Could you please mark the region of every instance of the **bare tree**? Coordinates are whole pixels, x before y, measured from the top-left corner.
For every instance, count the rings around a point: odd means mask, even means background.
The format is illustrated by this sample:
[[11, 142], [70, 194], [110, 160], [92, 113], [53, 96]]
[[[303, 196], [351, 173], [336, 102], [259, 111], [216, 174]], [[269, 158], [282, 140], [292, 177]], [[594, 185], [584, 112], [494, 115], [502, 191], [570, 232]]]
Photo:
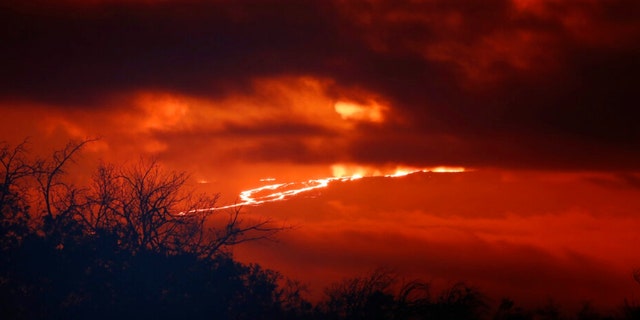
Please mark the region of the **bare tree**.
[[[38, 192], [41, 202], [39, 207], [43, 225], [41, 229], [47, 237], [55, 237], [61, 246], [69, 236], [94, 235], [108, 235], [115, 238], [120, 247], [135, 252], [147, 250], [169, 254], [189, 253], [208, 258], [226, 251], [233, 246], [248, 241], [269, 238], [284, 228], [276, 226], [269, 219], [245, 221], [240, 206], [222, 210], [214, 209], [219, 195], [197, 195], [187, 188], [189, 177], [185, 172], [164, 171], [157, 162], [141, 160], [132, 166], [117, 167], [110, 164], [101, 164], [93, 177], [93, 184], [87, 188], [79, 187], [68, 182], [66, 178], [67, 168], [84, 146], [96, 139], [69, 142], [64, 148], [54, 152], [51, 157], [27, 162], [24, 142], [13, 149], [5, 145], [0, 148], [0, 168], [3, 179], [0, 185], [0, 204], [3, 226], [10, 220], [16, 220], [17, 215], [28, 216], [26, 196], [28, 192], [18, 189], [20, 180], [29, 180]], [[18, 208], [19, 201], [25, 202], [24, 208]], [[24, 188], [34, 187], [25, 182]]]
[[69, 163], [74, 161], [74, 156], [87, 144], [98, 139], [87, 139], [80, 141], [71, 141], [63, 149], [54, 151], [51, 158], [37, 160], [32, 166], [32, 171], [42, 198], [43, 203], [43, 207], [42, 211], [44, 223], [44, 230], [46, 234], [59, 236], [70, 233], [74, 221], [74, 217], [80, 213], [85, 205], [82, 197], [84, 190], [73, 185], [67, 182], [62, 178], [67, 174], [66, 167]]
[[31, 168], [25, 156], [27, 139], [13, 148], [4, 143], [0, 147], [0, 174], [3, 180], [0, 186], [0, 205], [4, 205], [9, 199], [15, 195], [18, 181], [32, 174]]
[[191, 253], [203, 257], [210, 257], [223, 252], [230, 247], [246, 241], [268, 238], [283, 228], [273, 227], [270, 220], [260, 220], [247, 223], [241, 219], [241, 208], [218, 210], [214, 209], [218, 196], [195, 195], [191, 190], [187, 190], [188, 175], [183, 172], [167, 172], [162, 170], [157, 162], [142, 161], [132, 166], [119, 169], [112, 165], [101, 165], [94, 176], [92, 189], [89, 196], [89, 209], [80, 218], [91, 233], [110, 233], [116, 235], [121, 247], [134, 251], [149, 250], [168, 254]]
[[8, 145], [3, 143], [0, 147], [0, 176], [2, 180], [0, 182], [0, 236], [2, 240], [2, 247], [9, 245], [15, 245], [28, 231], [28, 224], [29, 217], [27, 195], [27, 187], [24, 180], [32, 175], [32, 169], [26, 157], [26, 151], [27, 139], [13, 148]]

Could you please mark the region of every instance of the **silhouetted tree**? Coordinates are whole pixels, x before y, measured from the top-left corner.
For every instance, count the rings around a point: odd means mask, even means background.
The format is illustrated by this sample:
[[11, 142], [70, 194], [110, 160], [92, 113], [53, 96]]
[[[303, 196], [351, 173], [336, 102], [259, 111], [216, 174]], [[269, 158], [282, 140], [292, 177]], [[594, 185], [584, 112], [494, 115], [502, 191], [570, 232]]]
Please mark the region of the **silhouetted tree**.
[[576, 315], [576, 319], [579, 320], [595, 320], [608, 319], [612, 319], [612, 317], [607, 318], [600, 315], [590, 302], [584, 302], [579, 310]]
[[88, 197], [89, 208], [79, 216], [83, 224], [92, 235], [112, 234], [116, 236], [121, 247], [134, 252], [147, 250], [168, 254], [191, 253], [200, 257], [209, 258], [223, 252], [231, 246], [247, 241], [270, 237], [283, 228], [272, 226], [269, 220], [246, 222], [241, 219], [240, 208], [221, 210], [213, 209], [219, 196], [195, 196], [185, 187], [189, 176], [183, 172], [163, 172], [157, 162], [141, 162], [131, 167], [118, 169], [112, 165], [101, 165], [94, 176], [93, 185]]
[[[0, 198], [2, 237], [2, 263], [0, 267], [0, 317], [14, 319], [69, 318], [181, 318], [202, 319], [207, 318], [240, 319], [276, 318], [282, 315], [281, 291], [278, 287], [279, 274], [255, 265], [246, 266], [233, 260], [227, 249], [236, 244], [270, 236], [283, 228], [272, 227], [268, 220], [246, 222], [241, 220], [240, 209], [223, 211], [212, 210], [218, 197], [195, 196], [185, 189], [188, 177], [185, 173], [164, 172], [156, 162], [141, 162], [135, 166], [118, 168], [112, 165], [101, 165], [94, 176], [92, 187], [84, 188], [68, 183], [65, 174], [74, 157], [90, 140], [68, 143], [49, 158], [28, 161], [24, 143], [15, 148], [4, 145], [0, 148], [1, 173]], [[36, 196], [35, 200], [26, 196], [31, 193]], [[28, 214], [35, 208], [35, 215]]]
[[560, 307], [554, 300], [548, 300], [547, 304], [537, 309], [535, 313], [537, 319], [546, 320], [558, 320], [563, 318]]
[[486, 301], [486, 297], [478, 290], [462, 282], [458, 282], [442, 292], [438, 298], [435, 307], [436, 318], [443, 319], [481, 319], [486, 312], [488, 307]]
[[20, 249], [30, 232], [28, 223], [30, 218], [29, 211], [27, 180], [32, 174], [31, 166], [26, 157], [26, 140], [13, 148], [4, 142], [0, 146], [0, 276], [0, 314], [9, 317], [17, 316], [16, 312], [7, 312], [16, 309], [11, 306], [16, 289], [24, 285], [16, 277], [15, 267], [18, 263]]
[[636, 320], [640, 319], [640, 305], [636, 302], [625, 299], [624, 303], [622, 307], [622, 311], [623, 319], [629, 320], [634, 319], [632, 320]]
[[394, 306], [394, 297], [391, 291], [391, 286], [395, 280], [395, 276], [387, 270], [381, 269], [377, 269], [368, 275], [363, 277], [358, 277], [347, 279], [339, 283], [334, 284], [325, 290], [325, 294], [327, 298], [322, 307], [328, 316], [343, 319], [388, 319]]
[[33, 172], [30, 164], [26, 158], [26, 140], [15, 147], [11, 147], [4, 143], [0, 145], [0, 187], [0, 249], [5, 250], [17, 246], [22, 239], [28, 232], [29, 209], [27, 193], [27, 187], [24, 180], [31, 176]]
[[67, 236], [80, 236], [82, 231], [79, 227], [74, 218], [82, 213], [86, 203], [83, 196], [83, 189], [77, 187], [63, 179], [67, 171], [67, 164], [74, 161], [74, 156], [87, 144], [97, 140], [95, 139], [88, 139], [80, 141], [70, 141], [64, 148], [54, 151], [50, 158], [43, 158], [35, 161], [32, 168], [43, 202], [42, 216], [43, 220], [43, 230], [47, 236], [59, 242], [62, 247]]
[[397, 297], [397, 314], [400, 319], [408, 319], [421, 318], [429, 314], [432, 306], [430, 288], [429, 284], [418, 280], [414, 280], [403, 285]]
[[378, 269], [367, 276], [348, 279], [329, 287], [325, 292], [327, 297], [319, 306], [320, 318], [337, 319], [483, 319], [487, 314], [488, 308], [485, 297], [477, 290], [462, 283], [457, 283], [443, 291], [435, 297], [431, 297], [429, 284], [419, 281], [411, 281], [400, 287], [398, 293], [394, 293], [394, 289], [397, 285], [396, 276], [383, 269]]
[[[30, 160], [24, 142], [14, 147], [2, 143], [0, 148], [0, 319], [112, 319], [116, 318], [173, 319], [474, 319], [489, 318], [487, 300], [478, 290], [463, 283], [457, 283], [432, 296], [429, 283], [414, 280], [399, 286], [395, 273], [380, 268], [364, 276], [346, 279], [325, 289], [326, 298], [315, 306], [303, 298], [304, 285], [284, 278], [279, 273], [254, 264], [243, 264], [234, 260], [230, 249], [239, 243], [269, 237], [283, 228], [273, 226], [269, 220], [243, 220], [240, 209], [214, 210], [218, 196], [197, 195], [188, 188], [188, 175], [182, 172], [166, 171], [156, 162], [141, 161], [131, 166], [100, 165], [93, 176], [91, 186], [79, 187], [68, 182], [65, 173], [79, 151], [92, 140], [68, 143], [49, 158]], [[494, 320], [563, 319], [559, 305], [552, 303], [538, 309], [524, 310], [508, 299], [503, 299], [493, 316]], [[618, 314], [603, 318], [588, 303], [570, 319], [640, 319], [640, 308], [635, 301], [626, 301]], [[634, 280], [640, 283], [640, 270], [633, 273]]]
[[[640, 305], [637, 301], [625, 299], [624, 303], [622, 307], [622, 312], [624, 319], [640, 319]], [[637, 284], [640, 284], [640, 268], [635, 268], [632, 273], [632, 277]]]
[[503, 298], [500, 303], [497, 311], [493, 319], [496, 320], [528, 320], [534, 318], [530, 311], [529, 313], [522, 308], [516, 306], [514, 301], [507, 298]]
[[283, 319], [310, 319], [313, 315], [313, 307], [312, 303], [306, 300], [303, 295], [308, 291], [307, 286], [298, 281], [290, 279], [285, 279], [285, 284], [281, 288], [279, 293], [283, 311]]

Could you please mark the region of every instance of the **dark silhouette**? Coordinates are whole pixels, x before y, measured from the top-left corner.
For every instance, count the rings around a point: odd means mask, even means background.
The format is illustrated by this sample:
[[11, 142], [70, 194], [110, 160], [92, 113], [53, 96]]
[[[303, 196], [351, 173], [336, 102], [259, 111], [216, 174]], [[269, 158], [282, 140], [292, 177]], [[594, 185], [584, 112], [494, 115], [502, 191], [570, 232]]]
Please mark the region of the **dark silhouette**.
[[[47, 159], [29, 160], [26, 141], [16, 146], [0, 145], [0, 296], [0, 319], [177, 319], [469, 319], [515, 320], [520, 319], [640, 319], [640, 307], [636, 301], [625, 301], [616, 314], [602, 315], [590, 304], [586, 304], [573, 317], [564, 313], [559, 305], [552, 303], [537, 309], [525, 310], [506, 297], [492, 309], [492, 301], [475, 288], [459, 282], [433, 295], [429, 284], [421, 281], [399, 283], [397, 274], [380, 268], [366, 275], [343, 280], [325, 288], [325, 298], [314, 305], [304, 298], [305, 285], [254, 264], [242, 264], [233, 259], [231, 248], [238, 243], [270, 237], [281, 229], [267, 220], [248, 222], [242, 221], [240, 210], [197, 210], [214, 207], [218, 196], [197, 196], [185, 188], [188, 177], [183, 173], [163, 171], [158, 163], [141, 161], [129, 168], [105, 164], [98, 166], [90, 186], [78, 187], [65, 181], [66, 168], [80, 149], [92, 140], [70, 143]], [[640, 272], [634, 271], [633, 278], [640, 283]]]
[[[9, 318], [112, 318], [116, 317], [171, 318], [237, 318], [248, 319], [273, 318], [283, 314], [285, 301], [277, 282], [282, 278], [277, 272], [262, 269], [259, 265], [244, 265], [232, 260], [229, 248], [241, 242], [269, 237], [283, 228], [272, 226], [268, 220], [247, 223], [241, 220], [240, 210], [215, 211], [197, 209], [214, 207], [217, 197], [195, 196], [185, 189], [187, 174], [162, 171], [157, 163], [143, 161], [132, 167], [117, 168], [112, 165], [101, 165], [94, 176], [93, 185], [85, 189], [65, 182], [66, 167], [78, 151], [91, 140], [68, 144], [49, 159], [27, 160], [26, 142], [12, 148], [3, 144], [0, 155], [2, 182], [0, 191], [2, 268], [0, 272], [0, 314]], [[37, 190], [38, 198], [29, 198], [33, 190]]]
[[209, 259], [223, 252], [229, 247], [247, 241], [266, 238], [281, 230], [283, 227], [273, 227], [268, 219], [247, 224], [240, 219], [240, 208], [219, 211], [210, 209], [215, 206], [218, 196], [194, 195], [184, 189], [188, 178], [185, 173], [171, 172], [163, 172], [157, 163], [142, 161], [130, 168], [118, 169], [111, 165], [101, 165], [94, 176], [94, 183], [87, 198], [85, 214], [80, 215], [82, 225], [92, 234], [100, 234], [111, 233], [120, 240], [119, 246], [132, 252], [149, 251], [158, 252], [170, 255], [186, 253]]
[[435, 297], [431, 296], [429, 283], [413, 281], [400, 286], [398, 293], [394, 292], [394, 288], [398, 287], [397, 278], [392, 272], [382, 269], [377, 269], [367, 276], [348, 279], [329, 287], [326, 291], [326, 300], [319, 305], [319, 310], [324, 318], [333, 319], [481, 319], [488, 311], [485, 297], [478, 291], [462, 283], [456, 283]]

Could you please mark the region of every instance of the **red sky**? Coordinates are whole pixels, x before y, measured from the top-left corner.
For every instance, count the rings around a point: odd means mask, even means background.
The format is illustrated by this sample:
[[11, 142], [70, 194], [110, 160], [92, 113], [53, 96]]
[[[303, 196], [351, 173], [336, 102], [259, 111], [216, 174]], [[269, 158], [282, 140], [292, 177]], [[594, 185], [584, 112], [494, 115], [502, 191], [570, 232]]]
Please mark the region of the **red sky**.
[[397, 167], [457, 166], [473, 170], [465, 173], [421, 174], [400, 178], [375, 178], [332, 184], [320, 193], [246, 209], [248, 214], [267, 216], [299, 226], [280, 235], [280, 243], [262, 243], [238, 249], [237, 256], [247, 261], [256, 261], [315, 285], [383, 265], [394, 267], [408, 275], [441, 281], [465, 280], [495, 293], [533, 299], [607, 297], [616, 302], [634, 294], [630, 271], [640, 265], [637, 247], [640, 222], [640, 129], [635, 116], [640, 68], [640, 2], [633, 0], [595, 1], [528, 0], [324, 1], [135, 1], [131, 0], [43, 1], [3, 1], [0, 10], [0, 139], [14, 144], [29, 136], [35, 153], [60, 147], [69, 139], [102, 137], [84, 151], [79, 172], [99, 161], [134, 161], [140, 156], [156, 156], [167, 168], [188, 171], [206, 192], [222, 192], [225, 205], [234, 201], [239, 191], [261, 185], [260, 178], [272, 177], [283, 183], [332, 176], [338, 165], [390, 173]]

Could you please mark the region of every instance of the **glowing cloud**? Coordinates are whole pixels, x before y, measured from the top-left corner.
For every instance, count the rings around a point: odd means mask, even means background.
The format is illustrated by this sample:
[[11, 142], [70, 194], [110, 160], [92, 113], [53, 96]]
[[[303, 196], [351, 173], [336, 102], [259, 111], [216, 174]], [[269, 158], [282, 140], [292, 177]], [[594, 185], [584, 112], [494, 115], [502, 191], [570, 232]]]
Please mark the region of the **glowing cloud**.
[[144, 92], [134, 97], [136, 105], [144, 111], [141, 127], [146, 130], [153, 129], [165, 129], [174, 128], [180, 125], [184, 125], [189, 111], [188, 98], [168, 94]]
[[384, 121], [383, 112], [386, 108], [374, 101], [370, 101], [369, 104], [365, 105], [352, 102], [337, 101], [334, 106], [335, 111], [339, 114], [342, 119], [346, 120], [365, 121], [377, 123], [380, 123]]

